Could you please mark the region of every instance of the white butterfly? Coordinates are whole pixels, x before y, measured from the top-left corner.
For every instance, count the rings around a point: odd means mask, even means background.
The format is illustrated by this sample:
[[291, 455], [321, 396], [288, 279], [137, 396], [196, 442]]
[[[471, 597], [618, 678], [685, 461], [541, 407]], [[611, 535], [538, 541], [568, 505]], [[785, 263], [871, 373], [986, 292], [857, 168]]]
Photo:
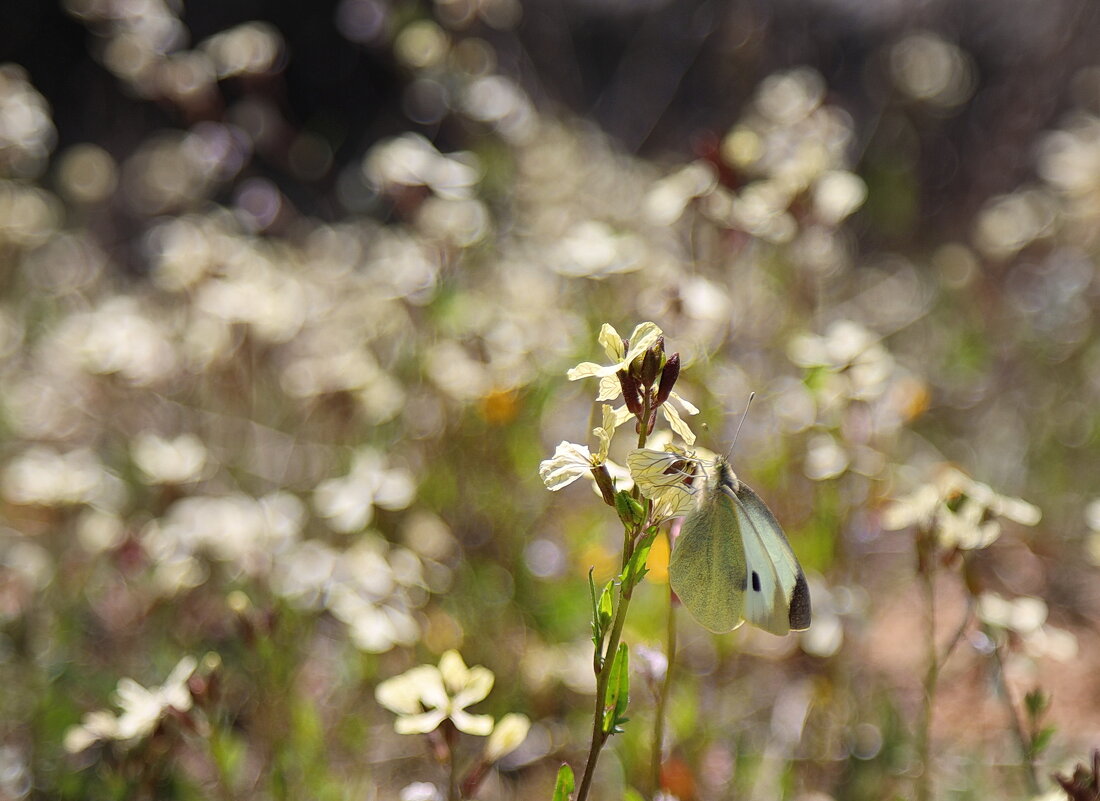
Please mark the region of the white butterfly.
[[655, 511], [662, 517], [686, 516], [669, 562], [670, 585], [695, 619], [712, 633], [730, 632], [746, 621], [777, 636], [810, 627], [811, 604], [805, 575], [778, 521], [756, 493], [738, 479], [723, 456], [709, 462], [681, 453], [638, 449], [626, 458], [639, 490], [654, 503]]

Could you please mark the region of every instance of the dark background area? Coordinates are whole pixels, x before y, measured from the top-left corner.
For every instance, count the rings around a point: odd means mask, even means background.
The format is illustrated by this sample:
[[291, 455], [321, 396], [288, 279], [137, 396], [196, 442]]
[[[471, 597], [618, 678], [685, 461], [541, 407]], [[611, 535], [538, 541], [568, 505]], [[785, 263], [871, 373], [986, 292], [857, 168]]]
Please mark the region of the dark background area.
[[[1031, 142], [1074, 102], [1088, 101], [1089, 88], [1075, 84], [1074, 75], [1093, 58], [1100, 27], [1100, 8], [1086, 0], [1061, 0], [1036, 7], [1023, 2], [964, 1], [911, 3], [786, 2], [691, 0], [680, 2], [570, 2], [530, 0], [515, 31], [499, 32], [479, 23], [463, 34], [484, 36], [495, 48], [502, 70], [518, 79], [539, 104], [566, 108], [600, 126], [630, 150], [677, 159], [703, 154], [727, 130], [762, 77], [780, 69], [809, 64], [824, 75], [831, 101], [850, 111], [863, 138], [854, 160], [868, 176], [900, 174], [919, 191], [918, 209], [911, 219], [862, 231], [872, 245], [934, 244], [964, 234], [957, 221], [970, 219], [985, 199], [1028, 180]], [[289, 48], [280, 94], [288, 121], [323, 133], [334, 145], [336, 165], [360, 157], [370, 143], [411, 127], [400, 106], [407, 77], [387, 51], [357, 44], [342, 36], [334, 21], [340, 3], [231, 1], [186, 3], [182, 16], [194, 42], [246, 20], [267, 20], [279, 29]], [[82, 141], [96, 141], [120, 157], [154, 129], [181, 124], [169, 109], [132, 98], [92, 56], [98, 37], [54, 2], [5, 0], [0, 37], [0, 62], [21, 63], [51, 105], [61, 148]], [[947, 113], [935, 113], [899, 99], [884, 76], [883, 49], [910, 30], [933, 29], [971, 56], [977, 84], [969, 102]], [[305, 192], [282, 187], [300, 201], [314, 194], [315, 213], [325, 214], [324, 186]], [[424, 131], [435, 140], [462, 135], [444, 128]], [[417, 6], [393, 6], [389, 14], [416, 15]]]

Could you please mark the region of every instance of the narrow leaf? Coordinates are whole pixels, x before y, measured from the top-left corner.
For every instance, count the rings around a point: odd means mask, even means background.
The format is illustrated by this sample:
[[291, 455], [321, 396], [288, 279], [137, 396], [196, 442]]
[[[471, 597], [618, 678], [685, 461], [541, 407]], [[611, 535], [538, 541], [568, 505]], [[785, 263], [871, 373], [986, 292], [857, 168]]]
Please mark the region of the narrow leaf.
[[651, 548], [658, 531], [657, 527], [653, 527], [639, 541], [620, 577], [625, 592], [632, 590], [647, 573], [646, 562]]
[[605, 734], [612, 734], [621, 732], [619, 724], [625, 721], [624, 714], [626, 710], [629, 698], [629, 665], [628, 650], [625, 643], [620, 643], [611, 668], [605, 700], [605, 709], [602, 727]]
[[556, 780], [552, 801], [571, 801], [572, 795], [575, 786], [574, 773], [568, 764], [563, 763], [559, 769]]

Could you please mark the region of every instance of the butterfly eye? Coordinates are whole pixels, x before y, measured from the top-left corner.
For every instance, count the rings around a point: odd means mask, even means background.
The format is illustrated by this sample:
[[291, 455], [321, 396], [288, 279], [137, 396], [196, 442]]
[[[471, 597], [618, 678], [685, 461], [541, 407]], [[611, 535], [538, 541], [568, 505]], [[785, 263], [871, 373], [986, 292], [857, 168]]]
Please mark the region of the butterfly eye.
[[753, 591], [757, 592], [761, 592], [761, 583], [759, 575], [756, 571], [752, 571], [751, 577], [752, 587]]

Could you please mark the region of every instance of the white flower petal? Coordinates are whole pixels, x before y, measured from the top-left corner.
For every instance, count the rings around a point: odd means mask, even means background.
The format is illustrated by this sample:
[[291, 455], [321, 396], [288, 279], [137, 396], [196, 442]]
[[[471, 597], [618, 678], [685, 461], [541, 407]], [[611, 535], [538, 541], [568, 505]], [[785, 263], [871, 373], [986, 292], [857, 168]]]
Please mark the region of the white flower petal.
[[572, 483], [592, 469], [592, 456], [587, 446], [563, 441], [558, 446], [553, 457], [540, 463], [539, 473], [546, 487], [552, 491], [557, 491]]
[[622, 395], [622, 386], [616, 373], [600, 377], [600, 386], [599, 393], [596, 399], [599, 402], [614, 400]]
[[599, 377], [613, 375], [620, 368], [618, 364], [606, 366], [601, 365], [591, 362], [583, 362], [567, 371], [566, 375], [569, 381], [573, 381], [589, 377]]
[[435, 730], [447, 717], [446, 713], [441, 710], [434, 710], [420, 714], [397, 717], [394, 727], [396, 732], [400, 734], [425, 734]]
[[495, 681], [494, 675], [489, 669], [482, 666], [476, 666], [469, 669], [466, 679], [462, 687], [452, 697], [452, 707], [459, 709], [463, 709], [468, 706], [477, 703], [487, 697], [493, 686]]
[[625, 349], [623, 343], [623, 339], [614, 327], [606, 323], [602, 325], [598, 338], [599, 343], [603, 346], [607, 355], [612, 362], [618, 363], [623, 360], [625, 353]]
[[662, 334], [661, 329], [652, 322], [646, 322], [638, 325], [630, 337], [630, 348], [620, 364], [626, 366], [638, 356], [653, 346]]
[[516, 713], [511, 713], [503, 716], [495, 725], [486, 746], [484, 758], [486, 762], [492, 763], [497, 761], [520, 746], [527, 736], [531, 727], [531, 721], [527, 716]]
[[493, 731], [493, 718], [488, 715], [474, 715], [461, 710], [454, 710], [450, 716], [451, 720], [459, 730], [468, 734], [479, 736], [487, 736]]
[[696, 439], [695, 435], [679, 415], [675, 408], [671, 404], [666, 402], [661, 407], [662, 413], [665, 418], [674, 432], [683, 439], [686, 445], [690, 446], [693, 445]]
[[695, 415], [699, 413], [699, 409], [691, 403], [675, 392], [670, 392], [670, 399], [677, 401], [686, 413], [690, 415]]
[[450, 649], [441, 656], [439, 664], [439, 671], [449, 695], [453, 696], [461, 690], [468, 682], [470, 672], [460, 654], [456, 650]]

